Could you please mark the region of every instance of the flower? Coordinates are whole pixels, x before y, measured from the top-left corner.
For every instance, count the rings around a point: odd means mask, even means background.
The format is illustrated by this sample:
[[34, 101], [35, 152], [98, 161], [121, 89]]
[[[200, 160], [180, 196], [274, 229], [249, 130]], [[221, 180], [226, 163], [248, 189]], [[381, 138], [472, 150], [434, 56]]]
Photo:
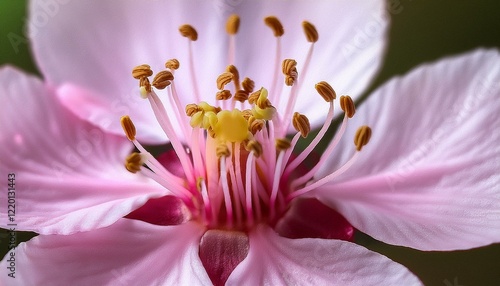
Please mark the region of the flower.
[[[301, 155], [286, 165], [286, 142], [280, 138], [277, 154], [262, 130], [248, 135], [244, 112], [227, 107], [220, 111], [214, 106], [199, 102], [189, 106], [194, 135], [175, 138], [189, 126], [178, 123], [180, 133], [172, 132], [175, 125], [164, 127], [181, 158], [185, 148], [175, 140], [188, 142], [190, 153], [178, 164], [168, 158], [165, 169], [139, 145], [129, 116], [121, 119], [127, 136], [143, 154], [131, 155], [127, 160], [128, 169], [142, 172], [169, 187], [164, 189], [138, 175], [124, 174], [123, 168], [116, 168], [117, 157], [125, 157], [124, 153], [109, 150], [128, 145], [120, 137], [99, 132], [100, 144], [86, 144], [99, 151], [85, 155], [77, 136], [66, 131], [65, 124], [74, 132], [81, 130], [99, 130], [93, 125], [77, 119], [59, 106], [53, 88], [6, 68], [0, 73], [5, 103], [14, 107], [0, 122], [5, 122], [14, 113], [22, 113], [21, 127], [37, 122], [45, 133], [22, 132], [20, 127], [2, 125], [2, 140], [15, 150], [33, 150], [34, 144], [52, 139], [74, 147], [83, 163], [72, 167], [60, 153], [62, 145], [48, 144], [55, 155], [48, 158], [67, 163], [60, 174], [82, 174], [80, 182], [89, 175], [100, 180], [95, 183], [108, 182], [106, 192], [81, 193], [85, 207], [73, 202], [74, 190], [86, 189], [69, 183], [68, 199], [59, 192], [51, 197], [71, 204], [59, 206], [73, 211], [54, 214], [56, 218], [38, 228], [32, 221], [45, 222], [35, 213], [48, 207], [30, 206], [32, 218], [25, 225], [44, 233], [16, 250], [17, 258], [24, 264], [18, 274], [24, 283], [48, 283], [63, 268], [66, 275], [57, 277], [62, 284], [79, 279], [86, 282], [115, 283], [140, 279], [143, 284], [195, 283], [206, 284], [348, 283], [418, 284], [418, 280], [402, 267], [381, 256], [346, 241], [317, 238], [290, 239], [288, 233], [303, 215], [318, 212], [310, 206], [325, 206], [316, 200], [299, 201], [297, 197], [310, 196], [339, 211], [357, 228], [388, 242], [423, 249], [452, 249], [473, 247], [495, 242], [499, 238], [498, 195], [493, 188], [498, 182], [495, 165], [499, 155], [498, 149], [492, 148], [498, 136], [478, 127], [497, 125], [498, 102], [493, 99], [499, 94], [498, 51], [479, 51], [420, 68], [403, 78], [391, 81], [373, 94], [365, 105], [357, 111], [349, 126], [370, 123], [374, 128], [373, 137], [362, 153], [356, 153], [352, 142], [334, 140], [331, 146], [337, 146], [331, 156], [321, 164], [310, 185], [303, 183], [288, 187], [286, 174], [304, 174], [290, 167]], [[268, 120], [262, 127], [264, 131], [274, 125], [272, 101], [266, 101], [266, 89], [259, 89], [255, 97], [256, 103], [250, 111], [257, 120]], [[47, 167], [47, 155], [41, 152], [32, 162], [9, 157], [9, 164], [31, 175], [32, 185], [44, 176], [32, 176]], [[150, 101], [161, 124], [166, 125], [168, 115], [176, 113], [175, 109], [165, 112], [144, 78], [140, 76], [143, 91]], [[22, 99], [11, 96], [18, 88], [36, 104], [53, 108], [47, 122], [40, 121], [45, 110], [26, 110]], [[331, 173], [353, 153], [363, 157], [346, 172], [337, 173], [334, 181], [317, 179]], [[274, 182], [266, 189], [269, 201], [256, 189], [247, 186], [253, 180], [241, 179], [242, 188], [236, 174], [244, 173], [264, 185], [265, 178]], [[81, 95], [80, 99], [86, 98], [82, 88], [68, 85], [56, 91], [67, 105], [71, 105], [70, 94]], [[367, 142], [367, 128], [355, 136], [355, 131], [343, 124], [342, 131], [355, 140], [358, 150]], [[238, 210], [230, 208], [240, 191], [260, 197], [240, 202], [245, 211], [238, 218]], [[257, 164], [258, 156], [269, 152], [270, 172], [259, 175]], [[293, 118], [300, 135], [309, 129], [306, 118], [299, 114]], [[288, 130], [284, 122], [266, 136], [283, 135]], [[354, 109], [347, 96], [342, 103], [347, 119]], [[416, 120], [404, 122], [415, 115], [407, 110], [414, 106], [419, 117], [426, 120], [424, 126]], [[157, 86], [165, 85], [173, 75], [159, 73]], [[220, 185], [210, 189], [208, 172], [214, 172]], [[150, 213], [160, 205], [165, 212], [160, 221]], [[21, 194], [21, 203], [36, 199], [37, 191], [32, 194]], [[235, 167], [235, 175], [217, 176], [218, 171]], [[392, 130], [409, 133], [398, 140], [391, 139]], [[204, 154], [192, 145], [206, 141], [208, 146]], [[463, 179], [462, 173], [474, 167], [482, 170]], [[296, 76], [293, 66], [284, 73], [294, 81]], [[199, 162], [218, 163], [220, 169], [206, 167]], [[134, 184], [123, 197], [119, 190], [130, 183]], [[323, 82], [318, 88], [321, 94], [331, 89]], [[170, 66], [168, 72], [175, 73], [174, 85], [181, 76]], [[225, 133], [227, 125], [240, 133]], [[249, 152], [233, 146], [245, 143]], [[452, 107], [446, 113], [439, 108], [444, 104]], [[108, 204], [103, 198], [109, 195], [116, 200]], [[35, 90], [44, 93], [44, 97], [34, 97]], [[482, 142], [471, 142], [474, 136], [482, 138]], [[149, 73], [149, 67], [133, 71]], [[183, 27], [188, 36], [194, 32], [187, 27]], [[154, 173], [140, 166], [145, 162]], [[235, 72], [230, 70], [231, 80], [235, 82]], [[200, 136], [201, 129], [206, 129], [207, 136]], [[242, 164], [245, 159], [255, 170]], [[217, 138], [223, 138], [226, 144], [220, 144]], [[125, 219], [118, 219], [134, 209]], [[183, 164], [181, 173], [174, 170]], [[476, 111], [486, 105], [484, 112]], [[289, 209], [279, 205], [291, 204]], [[456, 97], [444, 96], [452, 92]], [[306, 24], [306, 31], [313, 29]]]

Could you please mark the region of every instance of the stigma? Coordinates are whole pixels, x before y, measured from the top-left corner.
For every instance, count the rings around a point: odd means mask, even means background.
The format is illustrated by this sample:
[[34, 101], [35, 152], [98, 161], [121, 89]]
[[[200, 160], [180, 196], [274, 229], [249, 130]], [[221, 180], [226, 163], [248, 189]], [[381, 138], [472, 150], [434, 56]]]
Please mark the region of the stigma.
[[[257, 83], [248, 77], [242, 77], [233, 60], [238, 56], [235, 38], [238, 33], [241, 18], [232, 14], [226, 22], [226, 31], [229, 38], [227, 67], [214, 78], [213, 93], [198, 87], [195, 57], [191, 47], [199, 36], [195, 28], [188, 24], [181, 25], [179, 29], [181, 36], [187, 39], [188, 56], [185, 60], [191, 78], [181, 80], [193, 86], [195, 102], [182, 102], [186, 97], [176, 91], [176, 70], [184, 66], [183, 61], [174, 58], [166, 61], [164, 70], [154, 73], [149, 65], [143, 64], [132, 69], [132, 75], [139, 83], [139, 95], [150, 103], [153, 112], [176, 153], [184, 175], [174, 174], [159, 162], [136, 138], [137, 131], [131, 118], [125, 115], [120, 119], [125, 135], [135, 146], [137, 150], [126, 158], [125, 167], [131, 172], [148, 177], [167, 189], [171, 194], [182, 200], [191, 213], [191, 218], [208, 228], [248, 231], [260, 224], [274, 225], [289, 207], [293, 200], [334, 179], [355, 163], [361, 150], [370, 141], [371, 129], [367, 126], [361, 126], [354, 139], [355, 151], [351, 158], [339, 169], [322, 178], [315, 178], [317, 171], [332, 153], [343, 135], [349, 119], [355, 116], [355, 107], [351, 96], [342, 95], [339, 100], [343, 115], [343, 120], [334, 139], [329, 142], [328, 146], [317, 163], [311, 168], [304, 170], [304, 162], [323, 139], [334, 117], [334, 102], [337, 98], [336, 92], [327, 81], [319, 81], [311, 90], [316, 90], [317, 96], [311, 97], [311, 101], [324, 100], [329, 107], [323, 124], [315, 136], [301, 152], [296, 151], [297, 143], [310, 135], [312, 129], [307, 115], [295, 111], [297, 98], [303, 96], [301, 87], [308, 73], [314, 46], [319, 39], [319, 34], [314, 25], [304, 20], [302, 26], [306, 41], [311, 44], [301, 68], [295, 59], [281, 59], [281, 38], [284, 34], [284, 29], [279, 19], [273, 16], [266, 17], [263, 24], [269, 27], [276, 42], [274, 54], [276, 60], [263, 70], [273, 71], [269, 82]], [[174, 108], [169, 113], [164, 105], [168, 101]], [[282, 98], [283, 91], [288, 92], [287, 98]]]

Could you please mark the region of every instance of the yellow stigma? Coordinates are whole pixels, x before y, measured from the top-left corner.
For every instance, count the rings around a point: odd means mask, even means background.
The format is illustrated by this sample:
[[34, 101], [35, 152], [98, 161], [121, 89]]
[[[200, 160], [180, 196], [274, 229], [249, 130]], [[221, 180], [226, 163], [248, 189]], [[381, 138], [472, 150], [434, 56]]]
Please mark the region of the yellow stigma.
[[248, 123], [241, 111], [237, 109], [230, 110], [223, 110], [217, 113], [217, 122], [213, 128], [214, 133], [216, 138], [223, 141], [236, 142], [241, 142], [249, 138]]

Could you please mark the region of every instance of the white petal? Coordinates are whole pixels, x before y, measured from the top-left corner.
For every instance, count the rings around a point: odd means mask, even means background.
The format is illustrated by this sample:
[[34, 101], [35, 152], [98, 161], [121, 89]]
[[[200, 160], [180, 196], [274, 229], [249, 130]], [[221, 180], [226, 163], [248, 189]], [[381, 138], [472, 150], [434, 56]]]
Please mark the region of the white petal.
[[[8, 107], [0, 115], [0, 156], [2, 160], [0, 172], [6, 178], [8, 173], [15, 174], [15, 193], [9, 193], [7, 188], [2, 188], [2, 197], [15, 196], [15, 222], [19, 230], [30, 230], [42, 233], [69, 233], [108, 225], [145, 203], [149, 197], [165, 194], [166, 190], [140, 176], [129, 173], [123, 166], [124, 159], [131, 150], [132, 145], [123, 138], [105, 133], [101, 129], [80, 120], [59, 104], [53, 90], [38, 79], [11, 68], [7, 67], [0, 69], [0, 106]], [[7, 217], [8, 210], [6, 205], [0, 208], [0, 215]]]
[[250, 233], [250, 250], [248, 256], [236, 268], [227, 281], [227, 285], [374, 285], [421, 285], [420, 281], [404, 267], [383, 256], [352, 243], [338, 240], [314, 239], [289, 239], [278, 236], [271, 228], [260, 227], [262, 228]]
[[316, 192], [322, 201], [339, 210], [355, 227], [384, 242], [428, 250], [466, 249], [500, 241], [500, 176], [498, 172], [500, 165], [500, 134], [497, 130], [500, 126], [500, 100], [500, 56], [496, 50], [478, 50], [464, 55], [446, 59], [435, 64], [422, 66], [402, 78], [393, 79], [374, 93], [360, 109], [351, 123], [343, 144], [319, 176], [332, 171], [353, 152], [352, 135], [358, 125], [365, 124], [372, 126], [373, 134], [370, 143], [363, 148], [360, 160], [335, 182]]
[[[204, 269], [198, 256], [198, 244], [203, 230], [198, 225], [191, 223], [175, 226], [157, 226], [133, 220], [122, 219], [109, 227], [88, 232], [65, 235], [38, 236], [27, 242], [21, 244], [10, 252], [15, 254], [15, 279], [2, 274], [0, 280], [5, 283], [14, 281], [20, 285], [212, 285]], [[9, 253], [0, 264], [4, 270], [9, 267]]]
[[[49, 81], [57, 85], [69, 82], [85, 92], [86, 100], [65, 98], [65, 104], [81, 117], [90, 118], [95, 124], [121, 134], [118, 124], [106, 124], [113, 118], [119, 118], [125, 110], [147, 128], [140, 131], [139, 137], [153, 142], [165, 139], [147, 104], [137, 100], [138, 94], [137, 81], [131, 77], [131, 71], [134, 66], [145, 63], [150, 64], [155, 72], [164, 69], [163, 64], [168, 58], [177, 57], [181, 62], [181, 67], [176, 73], [176, 88], [185, 104], [194, 101], [194, 90], [188, 62], [187, 43], [179, 34], [178, 27], [187, 22], [199, 30], [199, 39], [193, 46], [195, 58], [197, 80], [203, 99], [212, 102], [216, 91], [215, 80], [228, 63], [227, 57], [228, 37], [225, 33], [225, 24], [227, 16], [232, 13], [239, 13], [242, 19], [241, 28], [237, 43], [236, 64], [240, 70], [241, 77], [248, 76], [255, 79], [257, 87], [264, 86], [269, 88], [273, 70], [275, 42], [271, 32], [262, 21], [264, 17], [273, 14], [281, 18], [287, 32], [283, 38], [283, 57], [297, 58], [299, 70], [303, 64], [308, 46], [300, 26], [301, 20], [308, 20], [317, 26], [320, 35], [309, 73], [305, 80], [303, 93], [298, 102], [298, 110], [308, 115], [312, 123], [316, 124], [322, 121], [327, 108], [314, 89], [314, 83], [323, 80], [330, 81], [338, 91], [357, 97], [367, 85], [380, 65], [385, 44], [385, 34], [388, 22], [383, 1], [318, 1], [314, 3], [299, 1], [169, 1], [121, 1], [119, 5], [114, 0], [84, 1], [52, 1], [50, 6], [46, 1], [38, 0], [30, 2], [30, 33], [36, 58], [41, 70]], [[97, 101], [103, 104], [109, 115], [93, 110]], [[173, 110], [168, 103], [168, 113], [173, 115]], [[324, 106], [325, 112], [316, 112]], [[312, 101], [308, 94], [316, 96]]]

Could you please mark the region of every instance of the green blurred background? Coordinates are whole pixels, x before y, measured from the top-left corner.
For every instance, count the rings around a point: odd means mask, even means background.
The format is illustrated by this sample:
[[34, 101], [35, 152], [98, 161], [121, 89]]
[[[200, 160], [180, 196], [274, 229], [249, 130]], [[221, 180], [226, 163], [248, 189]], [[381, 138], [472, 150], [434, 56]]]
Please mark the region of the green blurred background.
[[[395, 75], [403, 74], [420, 63], [435, 60], [444, 56], [459, 53], [479, 47], [493, 47], [500, 48], [500, 1], [496, 0], [392, 0], [391, 3], [399, 2], [403, 9], [400, 13], [391, 15], [391, 22], [389, 44], [384, 65], [368, 92]], [[386, 245], [360, 233], [356, 238], [357, 242], [392, 259], [405, 265], [421, 278], [426, 285], [456, 286], [487, 285], [500, 285], [500, 244], [465, 251], [445, 252], [423, 252], [405, 248]], [[23, 35], [23, 25], [26, 18], [26, 0], [0, 0], [0, 65], [9, 64], [17, 66], [31, 73], [38, 73], [30, 54], [30, 45], [21, 37], [14, 39], [20, 42], [15, 48], [10, 42], [9, 35]], [[1, 256], [7, 252], [7, 232], [3, 230], [0, 232]], [[26, 233], [18, 233], [17, 240], [28, 240], [33, 234]]]

